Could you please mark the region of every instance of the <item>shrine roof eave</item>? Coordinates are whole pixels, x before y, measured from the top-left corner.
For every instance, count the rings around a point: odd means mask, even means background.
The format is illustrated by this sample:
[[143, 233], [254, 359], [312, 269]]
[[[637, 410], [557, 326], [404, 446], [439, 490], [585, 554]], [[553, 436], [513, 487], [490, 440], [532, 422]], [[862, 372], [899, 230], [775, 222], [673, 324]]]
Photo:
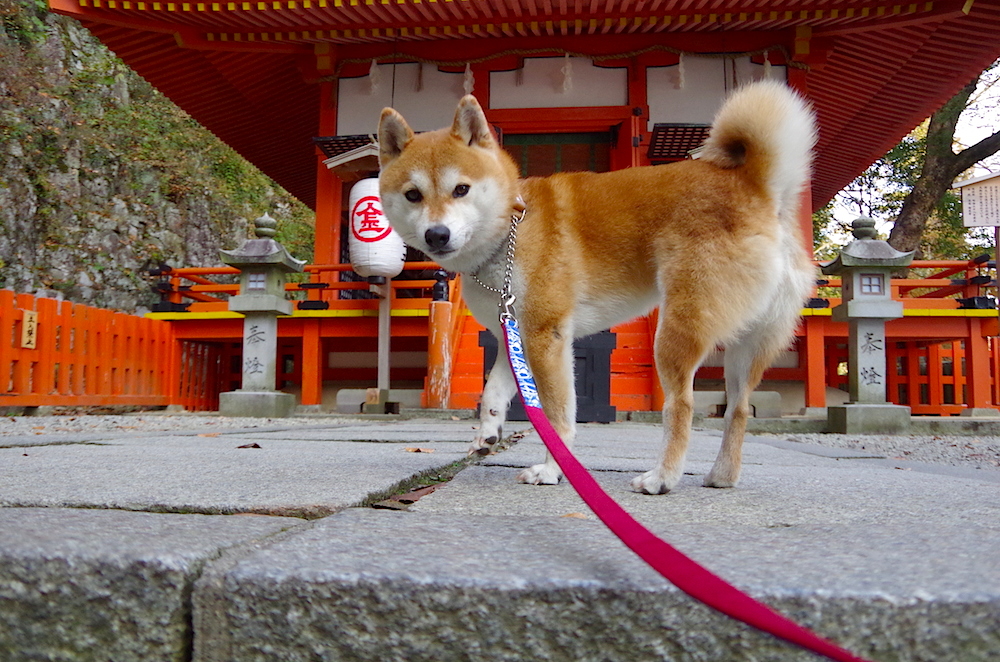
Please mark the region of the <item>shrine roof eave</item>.
[[78, 18], [138, 73], [306, 204], [315, 204], [317, 154], [312, 144], [319, 122], [318, 58], [324, 53], [335, 63], [353, 55], [386, 57], [414, 49], [450, 50], [456, 58], [466, 57], [471, 45], [489, 44], [496, 52], [531, 39], [551, 44], [597, 42], [681, 44], [696, 51], [702, 39], [718, 52], [718, 45], [765, 32], [786, 37], [805, 30], [813, 52], [804, 58], [807, 94], [816, 111], [820, 127], [812, 190], [814, 208], [825, 202], [1000, 55], [1000, 0], [945, 0], [912, 4], [819, 0], [668, 0], [653, 10], [606, 0], [569, 0], [565, 13], [543, 13], [543, 3], [513, 0], [436, 2], [350, 3], [337, 0], [282, 0], [263, 3], [135, 2], [128, 0], [49, 0], [53, 10]]

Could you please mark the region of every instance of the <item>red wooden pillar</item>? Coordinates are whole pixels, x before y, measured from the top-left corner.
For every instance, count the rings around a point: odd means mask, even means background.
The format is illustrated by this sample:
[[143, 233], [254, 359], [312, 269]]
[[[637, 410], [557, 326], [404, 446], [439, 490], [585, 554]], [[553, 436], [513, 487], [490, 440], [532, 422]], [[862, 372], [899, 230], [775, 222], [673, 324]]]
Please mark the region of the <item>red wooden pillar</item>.
[[324, 359], [322, 349], [322, 339], [320, 333], [320, 319], [316, 318], [302, 319], [303, 325], [301, 364], [301, 404], [305, 406], [322, 405], [322, 390]]
[[806, 371], [804, 402], [806, 408], [823, 408], [827, 406], [826, 397], [827, 378], [826, 373], [825, 340], [827, 318], [818, 316], [806, 316], [802, 318], [804, 337], [801, 345], [799, 361], [804, 363]]
[[[314, 264], [327, 265], [340, 263], [341, 235], [342, 180], [323, 163], [325, 156], [317, 153], [317, 186], [315, 220]], [[319, 319], [304, 319], [303, 324], [301, 386], [301, 405], [322, 405], [323, 354]], [[320, 106], [318, 136], [337, 136], [337, 97], [338, 87], [335, 81], [320, 84]], [[334, 271], [314, 275], [313, 279], [336, 277]], [[324, 293], [324, 298], [337, 295], [335, 290], [330, 294]]]
[[649, 117], [647, 77], [646, 66], [640, 62], [638, 58], [632, 58], [629, 63], [628, 71], [628, 103], [633, 112], [631, 119], [631, 136], [630, 140], [632, 145], [631, 166], [649, 165], [646, 155], [648, 145], [641, 144], [647, 133]]
[[429, 315], [428, 358], [428, 372], [424, 397], [426, 408], [443, 409], [449, 408], [451, 388], [452, 366], [452, 303], [448, 301], [431, 301]]
[[[810, 255], [813, 255], [813, 242], [812, 203], [811, 182], [807, 181], [800, 198], [799, 221], [803, 241]], [[807, 69], [789, 66], [787, 70], [787, 81], [790, 87], [795, 90], [803, 97], [808, 99], [808, 88]], [[807, 27], [805, 30], [797, 29], [794, 47], [794, 55], [793, 60], [799, 60], [809, 55], [809, 38], [812, 34]]]
[[[336, 264], [340, 262], [342, 183], [341, 179], [323, 164], [325, 158], [321, 153], [317, 153], [317, 187], [316, 202], [314, 264]], [[337, 134], [337, 85], [335, 81], [320, 84], [319, 100], [320, 106], [318, 136], [332, 136]]]
[[[992, 392], [993, 402], [1000, 404], [1000, 343], [996, 337], [989, 339], [991, 354], [992, 376]], [[3, 361], [0, 361], [1, 366]]]
[[990, 397], [991, 386], [990, 369], [990, 354], [988, 341], [983, 332], [983, 319], [971, 317], [967, 318], [968, 330], [965, 352], [967, 380], [967, 406], [969, 410], [988, 408], [993, 407]]

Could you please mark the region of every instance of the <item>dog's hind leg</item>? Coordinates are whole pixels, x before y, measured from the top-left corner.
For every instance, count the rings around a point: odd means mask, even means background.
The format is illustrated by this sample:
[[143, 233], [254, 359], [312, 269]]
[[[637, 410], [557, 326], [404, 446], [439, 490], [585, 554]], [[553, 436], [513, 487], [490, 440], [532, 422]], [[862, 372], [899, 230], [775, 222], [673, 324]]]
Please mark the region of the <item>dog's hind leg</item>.
[[745, 342], [726, 347], [724, 369], [726, 388], [726, 398], [725, 429], [720, 450], [712, 469], [705, 478], [703, 484], [707, 487], [725, 488], [734, 487], [737, 483], [740, 475], [742, 462], [742, 448], [750, 409], [749, 400], [750, 394], [759, 382], [767, 363], [755, 355], [756, 346]]
[[776, 341], [784, 338], [784, 330], [766, 328], [752, 331], [736, 342], [726, 345], [724, 368], [726, 387], [726, 400], [725, 429], [720, 450], [714, 465], [704, 480], [704, 487], [733, 488], [739, 480], [742, 462], [742, 448], [750, 409], [749, 396], [759, 383], [765, 370], [783, 346]]
[[715, 342], [700, 331], [703, 321], [687, 315], [680, 315], [667, 309], [661, 313], [655, 341], [655, 357], [657, 370], [665, 397], [663, 412], [665, 445], [660, 466], [633, 479], [631, 485], [635, 491], [650, 494], [666, 494], [675, 487], [683, 474], [684, 461], [688, 446], [693, 415], [693, 380], [695, 372], [706, 355], [714, 346]]
[[494, 445], [502, 438], [502, 430], [511, 400], [516, 395], [517, 389], [511, 369], [507, 364], [508, 358], [501, 338], [500, 347], [483, 391], [480, 407], [480, 424], [478, 433], [469, 449], [469, 454], [489, 455]]

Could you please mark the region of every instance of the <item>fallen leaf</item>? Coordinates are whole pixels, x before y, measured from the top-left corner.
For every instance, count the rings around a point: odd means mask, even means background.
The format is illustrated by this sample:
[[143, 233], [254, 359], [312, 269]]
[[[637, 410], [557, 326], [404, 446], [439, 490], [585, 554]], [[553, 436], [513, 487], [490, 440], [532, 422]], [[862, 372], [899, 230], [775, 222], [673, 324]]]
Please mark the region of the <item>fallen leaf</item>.
[[437, 489], [438, 485], [431, 485], [426, 487], [416, 489], [404, 494], [391, 496], [390, 499], [401, 503], [405, 505], [409, 505], [418, 501], [421, 497], [431, 493]]
[[377, 509], [402, 510], [407, 510], [408, 505], [399, 502], [391, 499], [387, 499], [379, 502], [373, 503], [371, 507]]
[[458, 421], [461, 419], [457, 416], [452, 416], [450, 417], [452, 421]]
[[200, 433], [196, 436], [201, 437], [218, 437], [220, 433]]
[[242, 445], [236, 447], [240, 449], [251, 448], [255, 448], [259, 449], [262, 448], [258, 443], [254, 442], [246, 444]]
[[428, 448], [414, 447], [408, 447], [404, 448], [404, 452], [417, 453], [431, 453], [435, 452], [435, 449]]
[[587, 519], [590, 519], [586, 514], [577, 512], [565, 514], [560, 517], [566, 518]]
[[36, 430], [44, 430], [45, 428], [44, 424], [43, 426], [35, 426], [31, 429]]

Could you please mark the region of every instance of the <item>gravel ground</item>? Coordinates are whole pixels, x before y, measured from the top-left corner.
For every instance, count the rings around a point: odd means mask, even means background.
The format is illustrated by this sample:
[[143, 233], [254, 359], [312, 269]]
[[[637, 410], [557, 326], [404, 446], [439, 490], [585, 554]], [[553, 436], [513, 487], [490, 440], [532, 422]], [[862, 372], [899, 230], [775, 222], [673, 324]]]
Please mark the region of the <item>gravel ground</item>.
[[[334, 416], [299, 417], [275, 419], [208, 416], [187, 414], [175, 415], [152, 413], [122, 415], [93, 415], [7, 416], [0, 417], [0, 438], [12, 436], [119, 433], [125, 431], [151, 432], [192, 430], [308, 426], [342, 423], [348, 420]], [[948, 435], [916, 436], [813, 434], [765, 435], [797, 442], [863, 451], [892, 458], [985, 469], [1000, 470], [1000, 436], [952, 436]]]
[[757, 435], [774, 437], [804, 443], [862, 451], [897, 459], [983, 469], [1000, 470], [1000, 437], [996, 436], [906, 435], [855, 435], [815, 433], [817, 434]]

